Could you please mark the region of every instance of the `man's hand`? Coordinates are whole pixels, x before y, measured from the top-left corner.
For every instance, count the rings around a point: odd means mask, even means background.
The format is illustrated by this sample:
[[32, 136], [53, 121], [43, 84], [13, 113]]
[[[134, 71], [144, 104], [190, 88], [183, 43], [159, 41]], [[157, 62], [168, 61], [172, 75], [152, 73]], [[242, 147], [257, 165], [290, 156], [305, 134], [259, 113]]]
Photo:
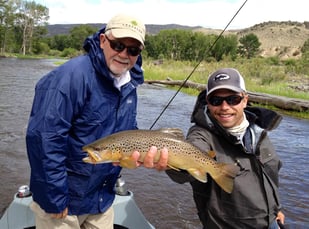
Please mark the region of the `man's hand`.
[[59, 213], [54, 213], [50, 214], [51, 216], [51, 218], [57, 219], [61, 219], [66, 217], [68, 214], [68, 208], [65, 208], [63, 212]]
[[[168, 166], [167, 167], [168, 157], [168, 152], [167, 148], [164, 147], [161, 151], [161, 152], [158, 152], [157, 147], [153, 146], [152, 146], [149, 151], [145, 156], [143, 162], [142, 162], [138, 159], [140, 158], [140, 154], [138, 151], [134, 151], [132, 155], [132, 158], [137, 161], [137, 166], [141, 166], [142, 165], [147, 168], [154, 168], [160, 171], [162, 170], [166, 170]], [[155, 157], [158, 153], [160, 153], [160, 156], [159, 161], [156, 162], [154, 161]]]
[[285, 216], [282, 211], [279, 211], [277, 215], [276, 220], [278, 221], [283, 225], [284, 225], [285, 217]]

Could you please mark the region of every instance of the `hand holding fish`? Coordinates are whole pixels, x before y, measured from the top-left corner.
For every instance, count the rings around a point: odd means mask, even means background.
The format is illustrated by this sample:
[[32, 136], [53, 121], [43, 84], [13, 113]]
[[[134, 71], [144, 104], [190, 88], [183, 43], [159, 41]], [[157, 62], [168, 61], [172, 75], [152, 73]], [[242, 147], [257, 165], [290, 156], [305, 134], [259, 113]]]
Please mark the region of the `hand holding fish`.
[[[160, 171], [168, 169], [168, 151], [166, 147], [164, 147], [161, 151], [161, 152], [158, 152], [158, 148], [155, 146], [151, 146], [148, 152], [149, 153], [146, 153], [144, 158], [142, 161], [141, 154], [139, 151], [133, 151], [131, 155], [132, 162], [133, 161], [135, 161], [136, 165], [136, 167], [143, 166], [146, 168], [154, 168]], [[158, 154], [160, 153], [160, 156], [159, 161], [156, 161], [156, 155]], [[118, 166], [120, 165], [120, 162], [113, 162], [113, 165]]]
[[[142, 162], [140, 159], [141, 155], [138, 151], [134, 151], [132, 155], [133, 158], [137, 161], [137, 165], [139, 166], [142, 165], [147, 168], [154, 168], [160, 171], [162, 170], [166, 170], [168, 167], [168, 151], [166, 147], [163, 147], [161, 151], [160, 152], [158, 152], [158, 148], [156, 146], [152, 146], [149, 151], [145, 156]], [[156, 155], [159, 153], [160, 153], [160, 157], [158, 161], [156, 161]]]

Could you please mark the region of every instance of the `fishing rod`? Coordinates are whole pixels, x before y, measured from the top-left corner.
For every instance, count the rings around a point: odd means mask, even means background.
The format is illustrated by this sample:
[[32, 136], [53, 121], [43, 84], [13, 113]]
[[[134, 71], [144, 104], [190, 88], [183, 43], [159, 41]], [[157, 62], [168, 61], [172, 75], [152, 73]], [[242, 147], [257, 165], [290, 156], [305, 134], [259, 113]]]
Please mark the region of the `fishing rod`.
[[169, 101], [165, 106], [161, 112], [152, 124], [150, 128], [149, 127], [150, 131], [153, 127], [161, 117], [168, 107], [172, 102], [177, 95], [184, 86], [189, 79], [198, 67], [202, 62], [204, 60], [204, 56], [211, 51], [228, 27], [232, 22], [247, 2], [249, 0], [245, 0], [243, 3], [233, 16], [225, 27], [221, 32], [214, 42], [212, 44], [206, 51], [204, 55], [198, 62], [186, 78], [183, 82], [179, 87], [175, 94], [173, 95]]

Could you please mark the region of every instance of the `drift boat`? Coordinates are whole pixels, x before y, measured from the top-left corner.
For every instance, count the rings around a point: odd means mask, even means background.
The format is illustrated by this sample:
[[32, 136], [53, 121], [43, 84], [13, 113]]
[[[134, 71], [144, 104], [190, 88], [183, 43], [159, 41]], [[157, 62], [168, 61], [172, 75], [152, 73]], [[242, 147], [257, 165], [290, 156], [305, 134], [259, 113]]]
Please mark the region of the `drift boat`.
[[[152, 229], [156, 228], [151, 224], [147, 220], [135, 202], [133, 193], [125, 188], [125, 182], [120, 176], [117, 181], [115, 189], [116, 191], [116, 196], [113, 205], [114, 210], [115, 214], [114, 223], [114, 229], [131, 229], [135, 228]], [[32, 196], [29, 187], [26, 185], [24, 185], [19, 188], [17, 193], [14, 196], [13, 200], [2, 216], [0, 222], [0, 229], [35, 229], [35, 220], [34, 215], [30, 207], [32, 201]]]

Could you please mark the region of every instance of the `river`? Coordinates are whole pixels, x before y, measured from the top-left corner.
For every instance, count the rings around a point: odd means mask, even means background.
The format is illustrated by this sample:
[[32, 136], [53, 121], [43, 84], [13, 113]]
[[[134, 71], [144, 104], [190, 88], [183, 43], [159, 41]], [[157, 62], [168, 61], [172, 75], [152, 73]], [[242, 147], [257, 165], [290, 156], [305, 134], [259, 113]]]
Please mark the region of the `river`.
[[[28, 184], [30, 171], [25, 148], [25, 134], [33, 97], [35, 84], [40, 77], [55, 67], [52, 60], [23, 60], [12, 58], [0, 58], [0, 171], [1, 183], [0, 190], [0, 215], [5, 210], [20, 185]], [[283, 162], [283, 167], [280, 174], [280, 194], [286, 217], [286, 228], [309, 228], [309, 164], [308, 160], [309, 146], [309, 121], [284, 116], [282, 123], [278, 128], [269, 134]], [[149, 221], [158, 229], [197, 229], [201, 228], [193, 201], [191, 187], [186, 184], [182, 185], [172, 182], [164, 172], [142, 168], [133, 170], [123, 169], [122, 175], [126, 182], [129, 189], [134, 192], [135, 200]], [[139, 97], [138, 114], [139, 128], [148, 130], [175, 92], [161, 87], [143, 85], [138, 90]], [[191, 124], [190, 117], [195, 101], [195, 97], [184, 94], [180, 92], [166, 110], [153, 128], [170, 127], [179, 127], [186, 133]]]

